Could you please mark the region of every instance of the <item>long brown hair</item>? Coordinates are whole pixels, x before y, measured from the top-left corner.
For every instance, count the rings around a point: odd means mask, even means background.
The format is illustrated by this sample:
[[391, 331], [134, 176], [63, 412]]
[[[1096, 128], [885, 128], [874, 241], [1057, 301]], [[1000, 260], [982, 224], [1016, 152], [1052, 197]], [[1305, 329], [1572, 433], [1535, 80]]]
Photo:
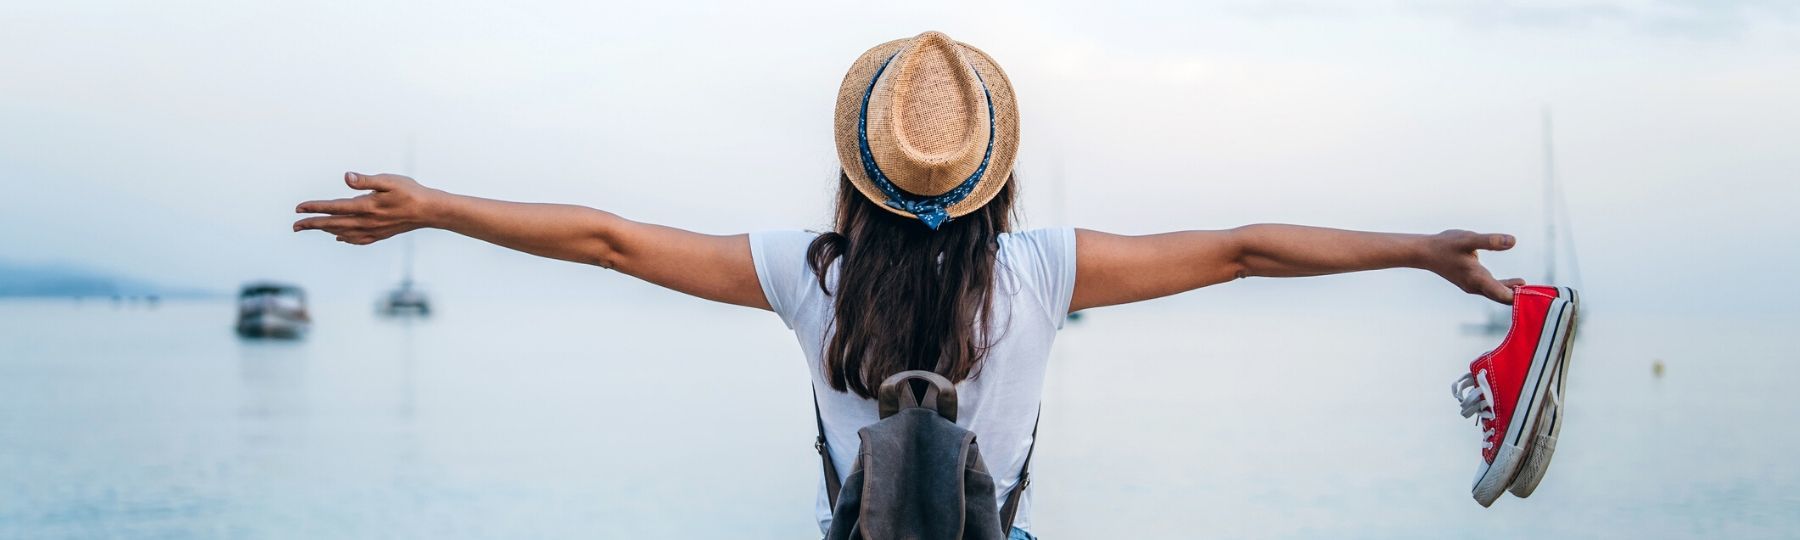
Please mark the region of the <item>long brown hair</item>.
[[[833, 333], [823, 355], [824, 376], [832, 388], [870, 398], [882, 380], [904, 370], [930, 370], [957, 382], [973, 377], [991, 344], [990, 325], [998, 236], [1010, 230], [1015, 187], [1011, 177], [991, 200], [974, 212], [945, 222], [934, 232], [918, 220], [886, 211], [861, 194], [844, 174], [840, 173], [834, 231], [819, 235], [808, 248], [807, 257], [822, 290], [834, 299]], [[836, 291], [829, 288], [825, 277], [834, 260], [839, 263]]]

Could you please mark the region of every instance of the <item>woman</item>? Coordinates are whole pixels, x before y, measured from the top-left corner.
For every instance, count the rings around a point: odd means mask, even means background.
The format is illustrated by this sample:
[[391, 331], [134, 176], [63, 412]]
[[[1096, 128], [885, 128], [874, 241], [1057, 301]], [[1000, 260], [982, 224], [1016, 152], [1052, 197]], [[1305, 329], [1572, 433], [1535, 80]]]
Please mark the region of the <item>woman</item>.
[[[931, 31], [872, 48], [858, 59], [842, 82], [836, 109], [836, 139], [841, 166], [835, 229], [823, 234], [783, 232], [713, 236], [629, 220], [585, 207], [488, 200], [431, 190], [404, 176], [345, 174], [349, 188], [371, 192], [354, 198], [302, 203], [297, 212], [325, 214], [296, 221], [294, 230], [324, 230], [343, 242], [364, 245], [422, 227], [443, 229], [535, 255], [596, 265], [709, 300], [774, 311], [796, 334], [809, 363], [826, 438], [840, 476], [850, 470], [860, 428], [877, 421], [872, 389], [891, 374], [910, 369], [932, 370], [959, 384], [960, 424], [976, 432], [1000, 502], [1011, 492], [1029, 450], [1051, 341], [1069, 312], [1152, 299], [1249, 276], [1298, 277], [1390, 268], [1421, 268], [1435, 273], [1465, 291], [1507, 304], [1517, 280], [1498, 281], [1477, 261], [1477, 250], [1505, 250], [1514, 244], [1512, 236], [1454, 231], [1431, 235], [1369, 233], [1285, 225], [1253, 225], [1230, 230], [1127, 236], [1064, 228], [1012, 232], [1013, 161], [1018, 142], [1018, 118], [1011, 82], [988, 54]], [[1014, 538], [1031, 538], [1029, 488], [1014, 523]], [[822, 489], [817, 510], [823, 531], [831, 515]]]

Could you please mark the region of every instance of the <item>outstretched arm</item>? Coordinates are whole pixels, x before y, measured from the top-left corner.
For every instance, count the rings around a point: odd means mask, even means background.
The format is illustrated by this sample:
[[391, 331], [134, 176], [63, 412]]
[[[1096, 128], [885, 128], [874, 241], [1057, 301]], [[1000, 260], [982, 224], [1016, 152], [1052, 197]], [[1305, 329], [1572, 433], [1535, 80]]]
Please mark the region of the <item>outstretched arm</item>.
[[1133, 302], [1170, 295], [1244, 277], [1303, 277], [1391, 268], [1416, 268], [1431, 271], [1468, 293], [1478, 294], [1502, 303], [1511, 303], [1511, 285], [1522, 284], [1523, 280], [1496, 280], [1477, 258], [1477, 250], [1507, 250], [1515, 243], [1510, 235], [1451, 230], [1432, 235], [1377, 233], [1300, 226], [1262, 224], [1221, 231], [1191, 231], [1143, 236], [1123, 236], [1087, 230], [1077, 230], [1077, 280], [1070, 311]]
[[420, 228], [439, 228], [534, 255], [609, 268], [680, 292], [706, 299], [769, 310], [755, 273], [747, 235], [714, 236], [624, 219], [614, 214], [581, 206], [506, 202], [452, 194], [422, 186], [410, 178], [398, 175], [346, 173], [345, 182], [353, 189], [370, 191], [354, 198], [302, 202], [296, 209], [297, 213], [325, 215], [297, 220], [293, 230], [319, 229], [346, 243], [365, 245]]

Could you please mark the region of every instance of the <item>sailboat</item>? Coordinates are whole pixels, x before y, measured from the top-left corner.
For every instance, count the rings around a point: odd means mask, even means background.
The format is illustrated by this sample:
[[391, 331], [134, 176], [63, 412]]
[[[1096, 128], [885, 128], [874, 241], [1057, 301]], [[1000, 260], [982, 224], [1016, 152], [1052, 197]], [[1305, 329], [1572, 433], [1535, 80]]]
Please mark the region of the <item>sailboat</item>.
[[[1573, 241], [1572, 228], [1569, 221], [1566, 203], [1560, 184], [1556, 179], [1553, 140], [1553, 125], [1550, 109], [1546, 106], [1542, 113], [1542, 129], [1544, 160], [1543, 207], [1544, 231], [1544, 271], [1542, 280], [1538, 284], [1556, 284], [1558, 279], [1558, 266], [1557, 261], [1559, 238], [1557, 222], [1563, 222], [1562, 235], [1565, 236], [1570, 267], [1569, 276], [1573, 285], [1578, 288], [1582, 285]], [[1466, 324], [1464, 329], [1472, 333], [1487, 335], [1502, 335], [1510, 330], [1512, 310], [1501, 307], [1490, 308], [1485, 322]]]
[[[377, 309], [378, 313], [391, 317], [426, 316], [430, 315], [430, 304], [428, 296], [421, 290], [415, 287], [413, 276], [414, 254], [414, 235], [409, 235], [405, 237], [404, 267], [402, 280], [396, 288], [391, 290], [378, 300]], [[408, 140], [405, 170], [408, 175], [413, 174], [414, 141]]]
[[413, 246], [412, 237], [408, 236], [406, 245], [404, 277], [399, 285], [381, 298], [378, 303], [378, 313], [389, 316], [428, 316], [430, 312], [430, 304], [428, 296], [415, 286], [412, 274], [413, 260]]

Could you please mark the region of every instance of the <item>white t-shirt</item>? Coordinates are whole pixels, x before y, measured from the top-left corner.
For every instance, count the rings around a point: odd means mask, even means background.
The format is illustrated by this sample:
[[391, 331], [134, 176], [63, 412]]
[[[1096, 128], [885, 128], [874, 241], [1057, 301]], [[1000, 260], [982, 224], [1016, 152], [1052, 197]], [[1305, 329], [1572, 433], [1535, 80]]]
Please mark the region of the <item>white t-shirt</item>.
[[[1052, 228], [1000, 235], [995, 272], [993, 335], [995, 339], [975, 377], [958, 384], [958, 425], [974, 432], [986, 465], [996, 482], [996, 506], [1003, 503], [1015, 484], [1032, 441], [1051, 345], [1067, 314], [1075, 282], [1075, 234], [1072, 228]], [[849, 473], [860, 444], [857, 431], [878, 421], [876, 401], [832, 389], [823, 378], [822, 355], [833, 319], [833, 299], [822, 292], [804, 254], [816, 234], [797, 231], [776, 231], [751, 234], [750, 241], [756, 272], [770, 306], [795, 333], [808, 362], [834, 464], [843, 481]], [[829, 528], [831, 514], [822, 474], [815, 510], [822, 532]], [[1029, 530], [1031, 502], [1029, 486], [1021, 500], [1014, 527]], [[834, 265], [827, 273], [827, 284], [835, 290], [838, 267]]]

